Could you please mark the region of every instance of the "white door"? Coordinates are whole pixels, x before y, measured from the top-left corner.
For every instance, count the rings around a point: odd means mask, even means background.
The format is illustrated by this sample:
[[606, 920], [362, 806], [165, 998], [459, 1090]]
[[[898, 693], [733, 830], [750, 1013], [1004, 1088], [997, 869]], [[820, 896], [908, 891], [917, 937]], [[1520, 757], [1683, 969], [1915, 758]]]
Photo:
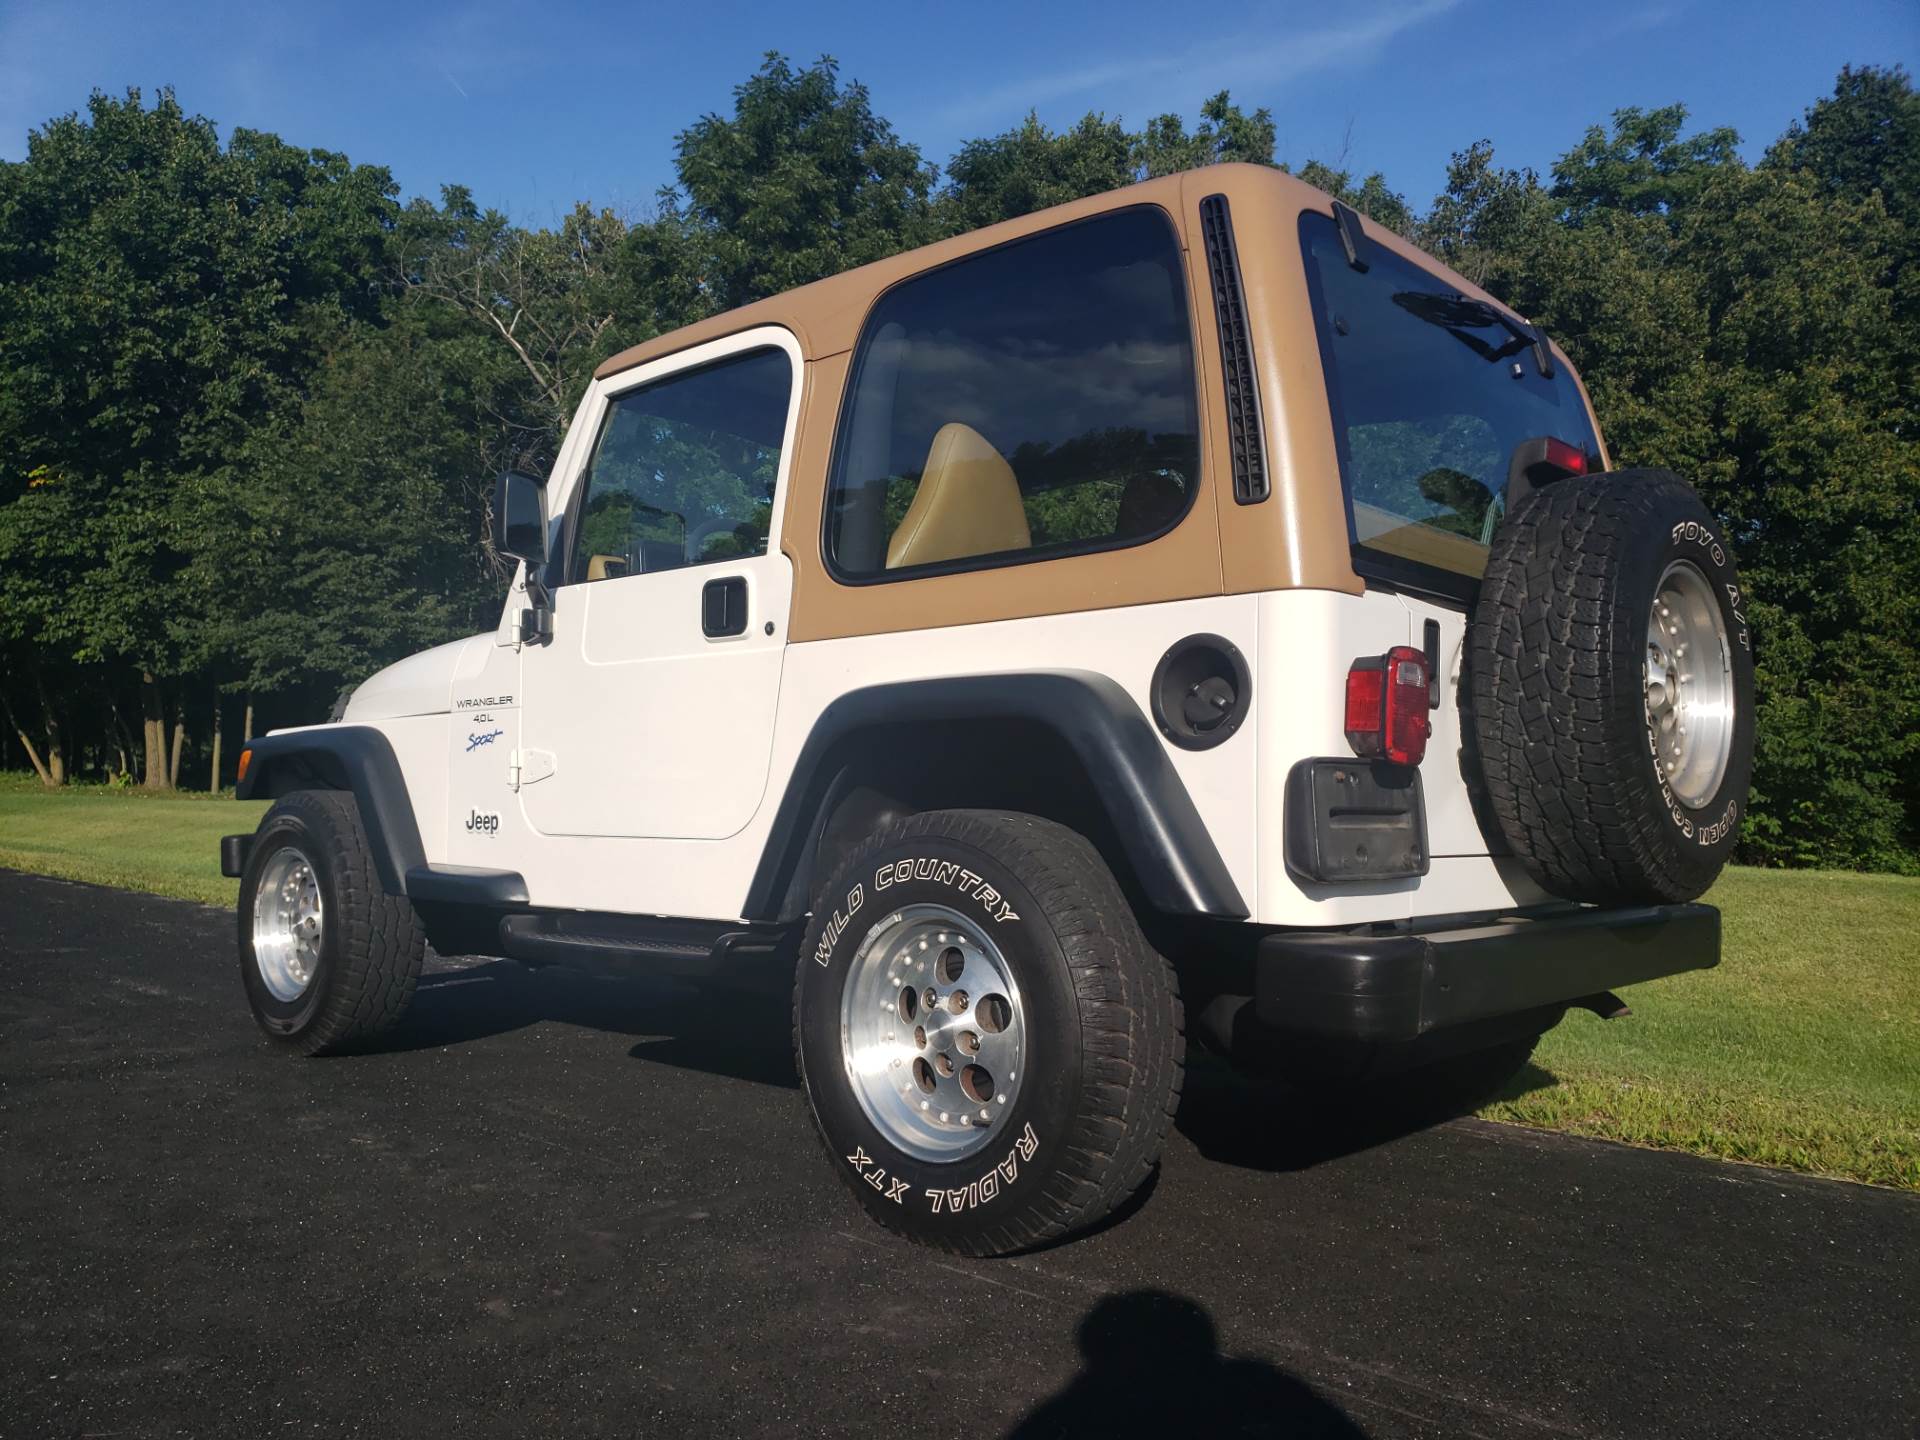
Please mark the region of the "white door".
[[577, 473], [550, 505], [562, 506], [551, 640], [521, 650], [522, 739], [516, 756], [521, 809], [532, 830], [549, 835], [718, 839], [738, 832], [754, 816], [766, 785], [789, 607], [792, 575], [777, 535], [800, 397], [800, 352], [789, 332], [770, 326], [688, 351], [599, 383], [577, 422], [593, 428]]

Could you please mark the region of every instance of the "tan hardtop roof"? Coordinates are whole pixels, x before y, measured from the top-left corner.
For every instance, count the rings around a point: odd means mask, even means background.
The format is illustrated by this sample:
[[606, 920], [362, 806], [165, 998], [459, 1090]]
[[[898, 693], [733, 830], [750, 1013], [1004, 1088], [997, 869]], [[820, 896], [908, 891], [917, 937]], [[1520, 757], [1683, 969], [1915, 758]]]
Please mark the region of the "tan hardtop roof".
[[[1068, 222], [1135, 204], [1156, 204], [1181, 217], [1183, 188], [1196, 200], [1200, 195], [1223, 193], [1230, 202], [1284, 204], [1330, 212], [1331, 196], [1272, 166], [1232, 162], [1176, 173], [1049, 208], [897, 254], [673, 330], [617, 353], [598, 366], [594, 378], [604, 378], [697, 345], [762, 325], [782, 325], [795, 335], [805, 359], [811, 361], [850, 350], [873, 299], [894, 283], [961, 257]], [[1440, 274], [1463, 293], [1513, 313], [1512, 309], [1380, 224], [1365, 221], [1367, 238]]]

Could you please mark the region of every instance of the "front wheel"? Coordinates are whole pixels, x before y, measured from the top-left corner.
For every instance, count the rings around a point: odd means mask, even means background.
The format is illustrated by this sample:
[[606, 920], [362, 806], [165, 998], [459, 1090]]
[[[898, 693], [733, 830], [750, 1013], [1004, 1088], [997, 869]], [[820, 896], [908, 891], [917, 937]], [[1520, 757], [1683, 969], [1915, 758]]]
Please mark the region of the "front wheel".
[[821, 897], [797, 966], [795, 1036], [798, 1065], [818, 1128], [837, 1170], [875, 1220], [909, 1238], [962, 1254], [995, 1255], [1032, 1247], [1098, 1223], [1134, 1193], [1154, 1168], [1177, 1102], [1184, 1055], [1181, 1005], [1171, 969], [1145, 940], [1113, 876], [1089, 841], [1062, 826], [1031, 816], [989, 811], [940, 811], [910, 816], [875, 835], [842, 866]]
[[411, 999], [424, 957], [425, 938], [408, 899], [388, 895], [380, 883], [354, 798], [340, 791], [296, 791], [279, 799], [260, 823], [241, 881], [238, 908], [239, 959], [243, 985], [254, 1018], [265, 1034], [283, 1048], [308, 1055], [337, 1051], [371, 1039], [397, 1021]]

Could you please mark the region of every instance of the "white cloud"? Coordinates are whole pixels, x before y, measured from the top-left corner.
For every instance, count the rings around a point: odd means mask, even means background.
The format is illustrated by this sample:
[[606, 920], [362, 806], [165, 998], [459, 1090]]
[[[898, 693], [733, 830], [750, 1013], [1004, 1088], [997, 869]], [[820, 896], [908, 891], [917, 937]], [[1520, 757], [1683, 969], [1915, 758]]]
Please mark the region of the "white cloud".
[[1180, 51], [1094, 61], [1075, 69], [1056, 69], [992, 90], [979, 92], [936, 113], [938, 124], [957, 129], [980, 125], [1010, 126], [1029, 110], [1049, 102], [1124, 86], [1129, 93], [1128, 117], [1162, 109], [1166, 102], [1155, 98], [1168, 92], [1175, 77], [1198, 76], [1209, 89], [1272, 85], [1324, 70], [1364, 62], [1402, 33], [1457, 7], [1462, 0], [1420, 0], [1317, 29], [1295, 29], [1276, 17], [1270, 41], [1216, 42]]

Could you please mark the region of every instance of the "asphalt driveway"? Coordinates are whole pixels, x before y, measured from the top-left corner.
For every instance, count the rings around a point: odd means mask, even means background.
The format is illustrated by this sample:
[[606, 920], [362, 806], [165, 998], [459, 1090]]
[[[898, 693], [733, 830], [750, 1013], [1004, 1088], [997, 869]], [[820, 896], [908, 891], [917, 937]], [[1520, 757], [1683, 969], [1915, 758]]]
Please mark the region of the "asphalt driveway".
[[0, 872], [0, 1434], [13, 1435], [575, 1434], [936, 1436], [1197, 1434], [1368, 1437], [1915, 1435], [1920, 1429], [1920, 1197], [1463, 1121], [1358, 1134], [1320, 1122], [1299, 1098], [1197, 1067], [1162, 1173], [1143, 1205], [1092, 1238], [1013, 1261], [958, 1262], [899, 1243], [863, 1220], [832, 1176], [807, 1125], [779, 1007], [482, 962], [433, 962], [408, 1021], [379, 1054], [298, 1063], [268, 1051], [238, 990], [230, 917], [193, 905]]

